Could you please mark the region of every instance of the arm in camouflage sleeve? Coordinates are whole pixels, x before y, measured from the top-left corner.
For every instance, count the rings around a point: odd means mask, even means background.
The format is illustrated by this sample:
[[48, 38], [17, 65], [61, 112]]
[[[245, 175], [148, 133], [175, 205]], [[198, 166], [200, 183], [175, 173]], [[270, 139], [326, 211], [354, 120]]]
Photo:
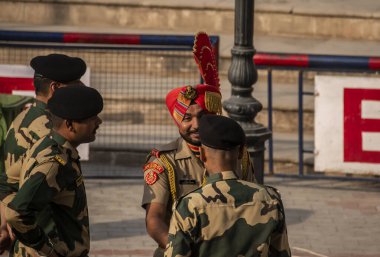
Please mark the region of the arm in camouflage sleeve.
[[173, 214], [170, 224], [169, 233], [169, 242], [166, 248], [165, 253], [165, 257], [180, 257], [191, 256], [194, 243], [192, 238], [195, 238], [190, 233], [196, 230], [191, 224], [197, 224], [196, 220], [197, 218], [196, 213], [189, 214], [185, 216], [181, 215], [182, 210], [188, 210], [187, 206], [187, 201], [181, 201], [177, 208]]
[[[18, 143], [24, 140], [17, 140], [13, 122], [8, 132], [6, 138], [4, 142], [3, 150], [4, 162], [4, 169], [0, 173], [0, 200], [3, 201], [3, 199], [14, 192], [17, 192], [19, 186], [18, 181], [14, 180], [10, 180], [7, 173], [11, 172], [15, 173], [20, 171], [22, 164], [22, 157], [25, 153], [27, 149], [27, 145], [23, 146]], [[17, 133], [19, 138], [24, 135], [20, 133]], [[15, 175], [15, 177], [19, 177]]]
[[278, 201], [277, 207], [278, 209], [278, 218], [279, 224], [276, 229], [273, 233], [271, 237], [269, 248], [269, 257], [290, 257], [291, 255], [290, 246], [289, 246], [285, 216], [285, 211], [281, 198], [281, 196], [277, 190], [273, 188], [269, 188], [270, 192], [272, 193], [272, 197], [275, 197]]
[[55, 195], [61, 190], [57, 182], [56, 178], [59, 167], [58, 163], [54, 161], [48, 161], [34, 167], [25, 183], [21, 187], [13, 200], [9, 204], [6, 213], [7, 222], [10, 224], [17, 238], [24, 244], [38, 251], [46, 254], [51, 253], [51, 246], [48, 238], [44, 233], [41, 227], [38, 226], [36, 222], [36, 212], [40, 211], [51, 202]]
[[282, 231], [277, 231], [272, 235], [269, 247], [269, 256], [272, 257], [290, 257], [291, 255], [290, 247], [289, 245], [286, 226], [285, 224]]

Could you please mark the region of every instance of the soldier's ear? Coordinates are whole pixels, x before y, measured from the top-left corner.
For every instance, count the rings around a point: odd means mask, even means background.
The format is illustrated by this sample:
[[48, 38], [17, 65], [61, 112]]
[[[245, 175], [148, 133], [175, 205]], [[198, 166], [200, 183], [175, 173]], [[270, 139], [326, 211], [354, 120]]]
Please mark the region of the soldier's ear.
[[50, 88], [50, 90], [53, 94], [54, 91], [60, 87], [60, 83], [53, 81], [52, 81], [49, 86]]
[[70, 130], [68, 131], [75, 132], [75, 129], [73, 125], [73, 121], [71, 120], [65, 120], [66, 127]]

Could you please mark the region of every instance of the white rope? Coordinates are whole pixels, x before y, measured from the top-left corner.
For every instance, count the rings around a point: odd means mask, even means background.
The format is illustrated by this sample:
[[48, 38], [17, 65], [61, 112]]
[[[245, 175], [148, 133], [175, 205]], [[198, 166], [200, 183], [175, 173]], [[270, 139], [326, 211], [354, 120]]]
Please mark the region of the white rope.
[[[312, 254], [319, 257], [328, 257], [328, 256], [316, 253], [310, 250], [298, 247], [291, 247], [294, 249], [300, 251], [306, 252], [310, 254]], [[294, 257], [296, 257], [295, 255]]]

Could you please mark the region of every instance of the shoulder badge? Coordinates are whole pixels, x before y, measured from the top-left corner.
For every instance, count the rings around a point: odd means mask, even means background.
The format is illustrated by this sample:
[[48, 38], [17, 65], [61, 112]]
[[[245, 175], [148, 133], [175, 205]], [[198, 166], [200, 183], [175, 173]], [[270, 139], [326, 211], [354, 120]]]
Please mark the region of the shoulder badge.
[[65, 165], [66, 163], [66, 161], [58, 155], [56, 155], [55, 154], [54, 159], [62, 165]]
[[157, 178], [157, 173], [152, 170], [150, 170], [150, 171], [146, 173], [145, 178], [145, 180], [148, 185], [152, 185], [156, 182], [158, 177]]
[[164, 171], [164, 168], [160, 165], [159, 164], [154, 162], [151, 162], [145, 165], [143, 171], [144, 169], [144, 172], [149, 169], [153, 170], [158, 173], [160, 174], [161, 173]]

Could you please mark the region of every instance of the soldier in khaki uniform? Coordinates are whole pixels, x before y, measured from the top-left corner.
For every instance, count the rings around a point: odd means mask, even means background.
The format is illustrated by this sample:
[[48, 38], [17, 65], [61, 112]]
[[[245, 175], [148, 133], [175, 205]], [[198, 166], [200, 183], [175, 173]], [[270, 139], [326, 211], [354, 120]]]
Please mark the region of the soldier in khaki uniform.
[[[90, 246], [89, 221], [86, 194], [77, 148], [80, 144], [94, 141], [97, 129], [102, 122], [98, 115], [103, 108], [103, 100], [99, 92], [92, 88], [84, 86], [68, 86], [56, 90], [48, 103], [48, 108], [52, 114], [51, 118], [53, 129], [51, 133], [37, 141], [27, 152], [22, 167], [20, 177], [20, 188], [13, 199], [6, 208], [6, 218], [16, 236], [16, 242], [11, 256], [45, 256], [54, 257], [58, 256], [77, 257], [88, 257]], [[48, 220], [43, 224], [55, 224], [47, 227], [38, 222], [42, 211], [47, 207], [51, 210], [49, 215], [43, 217]]]
[[[222, 109], [218, 75], [217, 68], [214, 56], [208, 36], [204, 33], [198, 33], [195, 40], [193, 53], [205, 83], [194, 86], [185, 86], [175, 89], [168, 93], [166, 100], [166, 104], [170, 113], [179, 129], [181, 137], [172, 142], [157, 149], [152, 150], [144, 167], [144, 175], [145, 181], [142, 205], [146, 210], [146, 225], [148, 234], [157, 242], [159, 247], [154, 254], [155, 257], [163, 256], [163, 252], [168, 240], [168, 233], [169, 223], [172, 213], [172, 205], [176, 202], [178, 198], [201, 186], [205, 179], [203, 163], [199, 160], [199, 153], [200, 141], [198, 132], [199, 128], [198, 124], [201, 116], [207, 113], [212, 114], [221, 114]], [[254, 179], [252, 165], [243, 165], [243, 169], [239, 169], [239, 177], [253, 181]], [[247, 154], [245, 163], [251, 164]]]
[[165, 253], [165, 257], [214, 257], [218, 256], [239, 257], [266, 257], [291, 256], [287, 235], [284, 210], [280, 195], [276, 189], [254, 183], [239, 180], [236, 175], [236, 169], [238, 165], [238, 157], [242, 154], [245, 137], [244, 132], [238, 123], [227, 117], [212, 115], [204, 115], [200, 120], [200, 126], [199, 133], [202, 144], [200, 157], [204, 164], [208, 175], [206, 184], [200, 188], [179, 199], [170, 223], [169, 240]]
[[[26, 151], [31, 148], [36, 141], [50, 133], [51, 129], [51, 122], [49, 121], [46, 106], [48, 100], [56, 89], [68, 85], [83, 85], [79, 80], [86, 70], [86, 64], [82, 59], [59, 54], [51, 54], [46, 56], [38, 56], [32, 59], [30, 65], [35, 71], [34, 78], [34, 82], [36, 97], [32, 106], [21, 112], [12, 123], [8, 132], [4, 144], [5, 172], [0, 173], [0, 200], [5, 204], [9, 203], [18, 190], [20, 173]], [[4, 210], [3, 205], [0, 205], [2, 217], [0, 244], [1, 250], [5, 250], [9, 245], [9, 236], [4, 219]]]

